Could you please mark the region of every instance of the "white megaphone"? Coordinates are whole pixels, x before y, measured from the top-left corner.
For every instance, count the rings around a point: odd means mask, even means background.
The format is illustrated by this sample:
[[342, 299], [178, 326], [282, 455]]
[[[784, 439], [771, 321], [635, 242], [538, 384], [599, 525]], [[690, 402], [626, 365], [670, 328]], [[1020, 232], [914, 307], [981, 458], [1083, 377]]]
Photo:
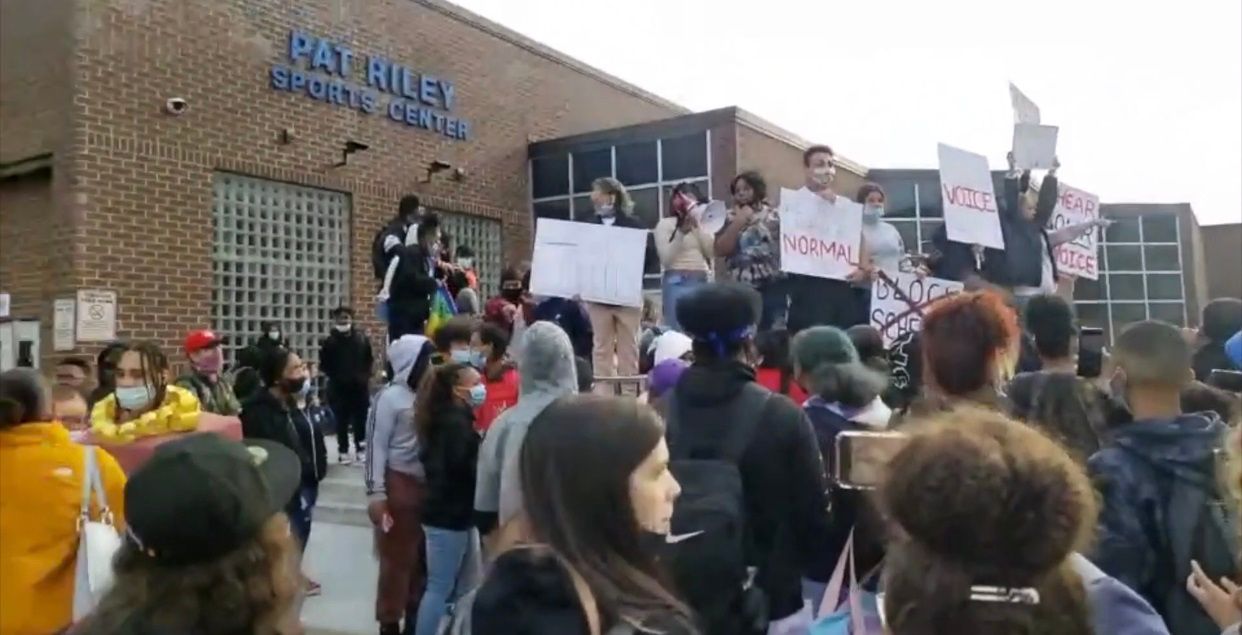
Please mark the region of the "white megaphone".
[[701, 228], [713, 235], [717, 233], [724, 227], [727, 216], [727, 209], [726, 205], [723, 201], [713, 200], [706, 204], [698, 205], [690, 211], [698, 221]]

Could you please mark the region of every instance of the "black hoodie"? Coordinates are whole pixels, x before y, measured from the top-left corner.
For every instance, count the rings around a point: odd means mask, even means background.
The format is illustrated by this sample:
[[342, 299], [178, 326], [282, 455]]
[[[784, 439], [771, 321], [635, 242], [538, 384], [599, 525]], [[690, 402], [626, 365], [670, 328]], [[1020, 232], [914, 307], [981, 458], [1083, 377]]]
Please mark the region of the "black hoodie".
[[[801, 580], [830, 549], [828, 538], [831, 532], [824, 470], [815, 435], [804, 411], [786, 396], [774, 394], [765, 408], [760, 422], [739, 465], [746, 499], [748, 528], [752, 534], [759, 570], [756, 583], [768, 596], [770, 618], [774, 620], [792, 615], [802, 608]], [[683, 417], [725, 426], [731, 424], [742, 387], [756, 380], [753, 369], [738, 361], [697, 362], [686, 370], [675, 389]]]

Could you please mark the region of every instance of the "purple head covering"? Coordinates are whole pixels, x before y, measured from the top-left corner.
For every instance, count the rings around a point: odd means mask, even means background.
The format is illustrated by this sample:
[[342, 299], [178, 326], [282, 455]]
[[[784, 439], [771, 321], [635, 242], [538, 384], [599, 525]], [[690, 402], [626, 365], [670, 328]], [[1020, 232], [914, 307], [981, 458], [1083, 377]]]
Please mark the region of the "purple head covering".
[[653, 367], [649, 374], [649, 392], [652, 399], [659, 398], [676, 384], [682, 374], [690, 365], [687, 361], [677, 358], [673, 358], [661, 362]]

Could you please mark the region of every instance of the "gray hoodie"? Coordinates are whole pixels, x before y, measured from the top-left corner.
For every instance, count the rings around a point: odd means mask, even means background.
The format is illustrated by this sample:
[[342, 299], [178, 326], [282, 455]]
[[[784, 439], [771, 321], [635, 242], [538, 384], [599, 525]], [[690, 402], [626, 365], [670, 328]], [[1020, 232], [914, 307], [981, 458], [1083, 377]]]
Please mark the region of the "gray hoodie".
[[365, 479], [368, 498], [373, 501], [386, 499], [385, 472], [389, 469], [423, 479], [423, 469], [418, 457], [418, 443], [412, 419], [415, 397], [415, 392], [408, 386], [408, 379], [428, 338], [417, 335], [405, 335], [389, 344], [388, 357], [394, 372], [394, 379], [376, 395], [368, 416], [365, 473]]
[[520, 450], [532, 420], [547, 406], [560, 397], [577, 392], [576, 363], [571, 343], [565, 332], [555, 323], [540, 321], [526, 329], [517, 361], [520, 374], [520, 390], [518, 402], [501, 414], [488, 430], [479, 453], [475, 505], [477, 511], [498, 513], [498, 523], [503, 525], [521, 511], [522, 503], [519, 469]]

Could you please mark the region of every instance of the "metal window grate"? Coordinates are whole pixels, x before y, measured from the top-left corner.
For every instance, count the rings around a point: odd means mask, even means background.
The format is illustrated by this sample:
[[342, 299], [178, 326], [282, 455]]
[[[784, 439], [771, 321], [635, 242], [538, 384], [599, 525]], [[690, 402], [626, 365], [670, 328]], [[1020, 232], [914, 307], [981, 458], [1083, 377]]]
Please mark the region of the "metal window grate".
[[451, 237], [451, 247], [455, 250], [462, 245], [469, 246], [475, 253], [475, 269], [480, 286], [481, 300], [485, 300], [498, 292], [503, 259], [502, 242], [502, 225], [499, 220], [482, 217], [436, 210], [442, 221], [442, 231]]
[[218, 333], [227, 337], [226, 358], [232, 363], [238, 351], [259, 336], [261, 321], [278, 322], [294, 350], [305, 359], [317, 360], [318, 340], [330, 329], [330, 310], [349, 301], [350, 244], [349, 231], [351, 200], [348, 194], [227, 173], [215, 173], [213, 181], [213, 247], [212, 326]]

